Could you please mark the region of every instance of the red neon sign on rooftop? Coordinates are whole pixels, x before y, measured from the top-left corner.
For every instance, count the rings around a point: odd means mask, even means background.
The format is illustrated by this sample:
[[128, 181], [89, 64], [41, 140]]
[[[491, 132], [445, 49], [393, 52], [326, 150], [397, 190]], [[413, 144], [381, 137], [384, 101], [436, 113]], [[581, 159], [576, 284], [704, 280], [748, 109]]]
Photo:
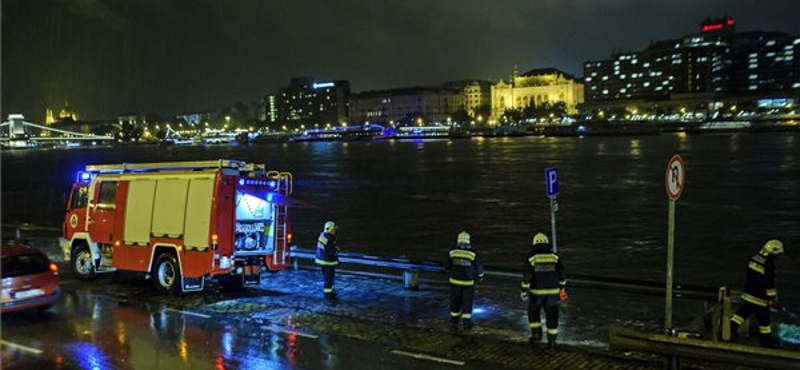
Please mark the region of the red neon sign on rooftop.
[[701, 31], [704, 32], [719, 30], [725, 27], [726, 26], [733, 26], [735, 22], [734, 21], [733, 19], [727, 19], [727, 20], [716, 23], [711, 24], [703, 25]]

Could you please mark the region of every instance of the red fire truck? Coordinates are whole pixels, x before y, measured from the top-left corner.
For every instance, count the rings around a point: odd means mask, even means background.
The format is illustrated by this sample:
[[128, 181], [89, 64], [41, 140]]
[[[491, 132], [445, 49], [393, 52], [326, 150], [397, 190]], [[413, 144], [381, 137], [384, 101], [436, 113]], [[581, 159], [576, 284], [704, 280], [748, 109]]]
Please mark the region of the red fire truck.
[[259, 284], [261, 272], [281, 270], [288, 266], [288, 248], [291, 238], [288, 210], [292, 188], [292, 176], [289, 172], [267, 171], [264, 165], [222, 159], [211, 161], [90, 165], [78, 173], [69, 198], [63, 229], [62, 246], [65, 258], [78, 278], [90, 281], [96, 274], [122, 270], [142, 272], [152, 279], [159, 291], [169, 294], [203, 290], [206, 277], [216, 277], [223, 287], [232, 288]]

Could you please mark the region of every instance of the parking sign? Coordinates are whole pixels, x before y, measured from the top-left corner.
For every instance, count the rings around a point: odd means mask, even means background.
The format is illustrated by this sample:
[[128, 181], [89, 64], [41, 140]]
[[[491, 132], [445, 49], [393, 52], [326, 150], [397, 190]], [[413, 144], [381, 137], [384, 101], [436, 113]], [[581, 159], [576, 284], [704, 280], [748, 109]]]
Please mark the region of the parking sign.
[[545, 170], [546, 188], [546, 192], [548, 197], [555, 197], [559, 193], [558, 172], [558, 167], [552, 167]]

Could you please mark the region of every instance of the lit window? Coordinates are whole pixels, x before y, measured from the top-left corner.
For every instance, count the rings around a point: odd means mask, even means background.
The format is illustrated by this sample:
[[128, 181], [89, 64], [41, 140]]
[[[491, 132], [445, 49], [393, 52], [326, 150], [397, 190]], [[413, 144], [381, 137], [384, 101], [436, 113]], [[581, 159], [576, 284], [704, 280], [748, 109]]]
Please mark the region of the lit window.
[[749, 90], [755, 90], [759, 87], [756, 85], [750, 85], [749, 88]]
[[766, 45], [767, 46], [774, 46], [776, 42], [775, 40], [771, 40], [767, 42]]
[[756, 69], [758, 66], [758, 64], [749, 64], [748, 68], [751, 69]]
[[644, 87], [648, 87], [650, 86], [650, 82], [644, 82], [643, 85]]
[[645, 64], [644, 62], [643, 67], [646, 68], [650, 67], [650, 63], [648, 62], [646, 63]]
[[608, 80], [608, 76], [602, 76], [602, 80], [604, 81]]
[[749, 79], [751, 80], [759, 78], [758, 77], [758, 75], [756, 74], [751, 74], [750, 76], [749, 74]]

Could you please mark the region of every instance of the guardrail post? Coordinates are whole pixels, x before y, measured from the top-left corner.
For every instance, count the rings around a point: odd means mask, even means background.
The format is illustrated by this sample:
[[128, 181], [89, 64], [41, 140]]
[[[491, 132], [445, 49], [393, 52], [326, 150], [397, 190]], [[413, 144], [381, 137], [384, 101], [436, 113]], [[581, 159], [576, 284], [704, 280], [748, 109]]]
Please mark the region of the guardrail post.
[[411, 269], [409, 270], [405, 270], [403, 274], [403, 279], [405, 288], [411, 290], [418, 290], [419, 286], [419, 271], [415, 269]]
[[730, 341], [731, 337], [731, 318], [732, 314], [730, 292], [727, 287], [721, 287], [720, 292], [722, 307], [722, 315], [721, 319], [722, 331], [721, 336], [722, 341]]

